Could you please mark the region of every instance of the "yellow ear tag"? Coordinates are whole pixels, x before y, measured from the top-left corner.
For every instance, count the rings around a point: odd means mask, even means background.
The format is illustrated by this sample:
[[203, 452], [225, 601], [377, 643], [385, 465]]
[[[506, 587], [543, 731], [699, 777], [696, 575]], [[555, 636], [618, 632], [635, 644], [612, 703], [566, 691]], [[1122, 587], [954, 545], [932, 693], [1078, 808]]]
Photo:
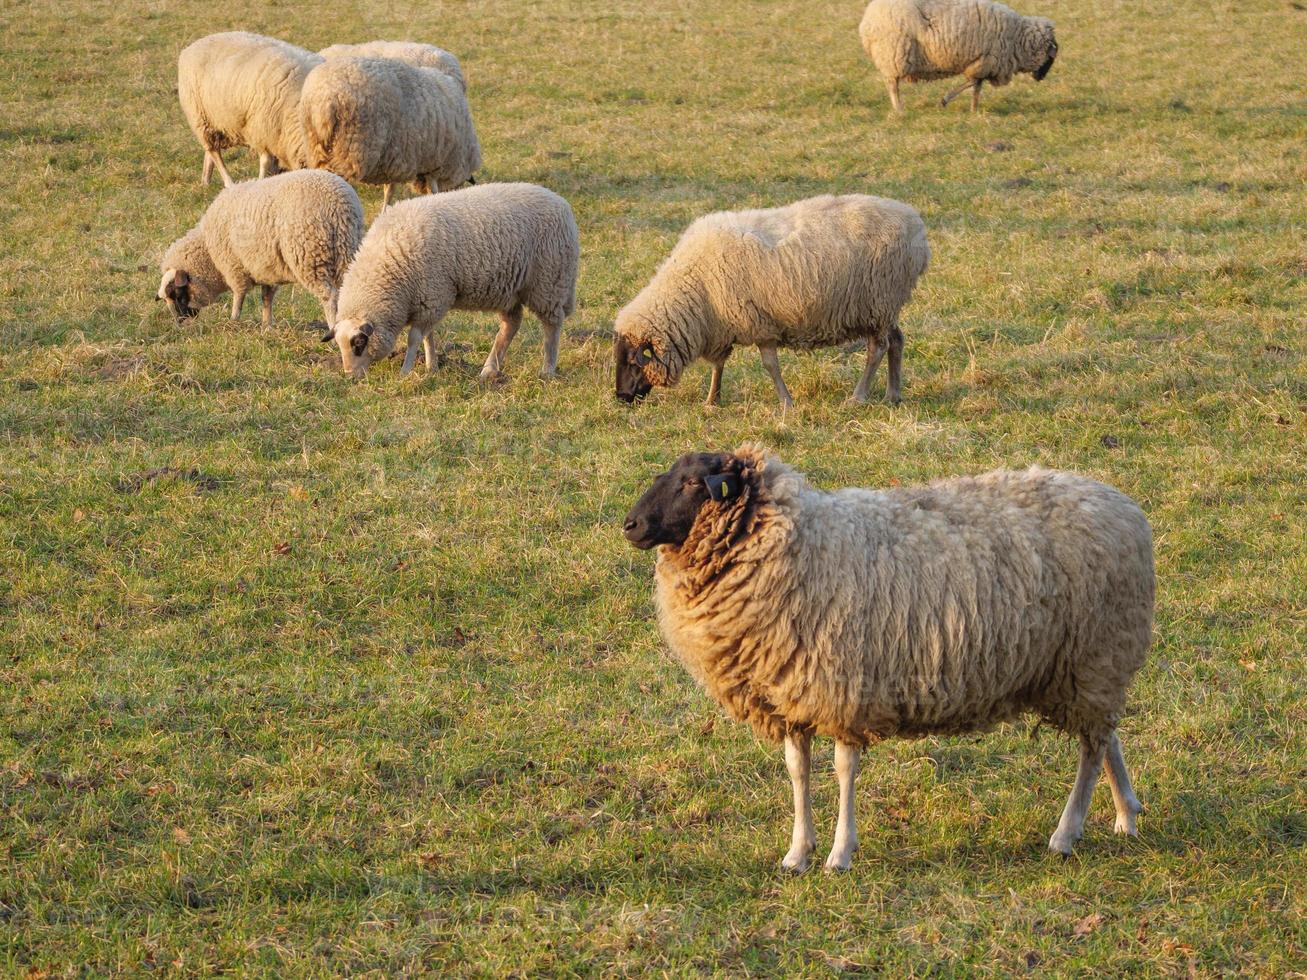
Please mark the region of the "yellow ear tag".
[[654, 352], [651, 346], [646, 346], [643, 352], [644, 356], [652, 359], [654, 356]]

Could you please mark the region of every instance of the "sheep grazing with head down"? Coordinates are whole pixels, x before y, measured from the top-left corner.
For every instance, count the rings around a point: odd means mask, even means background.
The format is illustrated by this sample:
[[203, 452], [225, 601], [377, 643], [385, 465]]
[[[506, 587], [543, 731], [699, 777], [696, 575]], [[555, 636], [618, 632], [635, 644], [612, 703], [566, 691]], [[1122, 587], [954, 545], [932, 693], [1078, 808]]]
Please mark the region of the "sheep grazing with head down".
[[524, 308], [532, 311], [542, 323], [545, 377], [556, 375], [559, 340], [564, 319], [573, 312], [580, 247], [578, 230], [571, 208], [561, 196], [533, 184], [487, 184], [448, 193], [408, 200], [382, 213], [371, 226], [343, 282], [335, 330], [322, 339], [335, 339], [341, 351], [343, 371], [361, 379], [371, 364], [390, 355], [403, 328], [408, 327], [408, 345], [401, 375], [411, 372], [421, 345], [430, 371], [436, 364], [436, 328], [450, 309], [500, 312], [501, 326], [480, 376], [485, 380], [500, 380], [505, 353], [520, 326]]
[[1028, 73], [1041, 82], [1051, 68], [1058, 52], [1053, 23], [1046, 18], [1024, 16], [993, 0], [871, 0], [858, 29], [863, 47], [885, 80], [894, 110], [902, 111], [899, 89], [900, 81], [929, 81], [963, 74], [968, 81], [942, 99], [942, 106], [970, 88], [972, 111], [978, 110], [982, 84], [1007, 85], [1015, 74]]
[[826, 869], [847, 870], [856, 845], [853, 786], [862, 747], [885, 737], [976, 732], [1028, 711], [1080, 739], [1078, 776], [1048, 848], [1066, 857], [1081, 834], [1093, 789], [1106, 757], [1118, 833], [1135, 834], [1140, 805], [1131, 787], [1116, 731], [1130, 681], [1146, 657], [1153, 621], [1154, 575], [1150, 525], [1137, 505], [1119, 491], [1082, 476], [1037, 468], [995, 472], [907, 489], [818, 491], [795, 471], [754, 445], [729, 453], [688, 454], [655, 481], [627, 517], [624, 534], [637, 549], [658, 548], [655, 601], [665, 642], [711, 696], [767, 740], [783, 741], [794, 792], [795, 826], [784, 869], [802, 872], [815, 845], [808, 786], [811, 736], [818, 733], [836, 739], [835, 764], [840, 790], [839, 817]]
[[441, 70], [416, 66], [389, 58], [330, 58], [308, 73], [300, 100], [302, 124], [313, 167], [330, 170], [352, 181], [383, 185], [383, 207], [389, 205], [394, 183], [408, 181], [416, 194], [455, 189], [470, 181], [481, 163], [481, 152], [463, 83]]
[[713, 366], [707, 404], [718, 403], [724, 363], [736, 345], [756, 345], [783, 407], [794, 404], [780, 374], [777, 347], [811, 348], [838, 345], [857, 339], [867, 342], [867, 364], [851, 398], [865, 403], [876, 368], [887, 351], [889, 355], [887, 400], [898, 403], [903, 342], [898, 317], [930, 259], [924, 223], [914, 208], [893, 200], [864, 195], [820, 196], [775, 209], [714, 213], [693, 221], [649, 284], [618, 314], [614, 349], [617, 397], [630, 403], [645, 396], [654, 386], [675, 386], [687, 365], [701, 356]]
[[234, 183], [223, 162], [222, 151], [246, 145], [260, 157], [260, 178], [283, 169], [299, 169], [309, 165], [300, 119], [299, 97], [306, 76], [322, 60], [320, 56], [277, 39], [247, 32], [224, 32], [203, 37], [184, 48], [178, 58], [178, 98], [189, 125], [205, 152], [201, 183], [208, 184], [215, 165], [225, 185]]
[[348, 57], [379, 58], [400, 61], [414, 66], [435, 69], [440, 71], [457, 81], [461, 88], [466, 92], [466, 82], [459, 59], [455, 55], [436, 46], [420, 42], [379, 40], [354, 44], [335, 44], [318, 52], [325, 59]]
[[363, 211], [358, 195], [343, 178], [321, 171], [296, 171], [258, 180], [234, 184], [218, 194], [196, 226], [169, 247], [161, 262], [162, 277], [157, 295], [179, 320], [189, 319], [230, 290], [233, 294], [231, 318], [238, 319], [246, 293], [256, 284], [262, 287], [263, 325], [270, 325], [273, 300], [278, 285], [296, 282], [322, 303], [328, 325], [335, 323], [337, 294], [346, 269], [358, 248], [363, 234]]

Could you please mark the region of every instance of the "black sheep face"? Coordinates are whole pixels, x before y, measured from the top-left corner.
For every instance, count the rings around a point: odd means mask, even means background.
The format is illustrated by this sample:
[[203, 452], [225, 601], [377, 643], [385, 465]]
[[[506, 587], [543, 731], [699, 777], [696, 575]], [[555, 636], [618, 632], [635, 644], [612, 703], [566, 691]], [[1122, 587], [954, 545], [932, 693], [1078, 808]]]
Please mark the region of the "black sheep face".
[[654, 362], [656, 356], [653, 346], [648, 343], [633, 345], [619, 333], [614, 342], [615, 374], [615, 395], [621, 400], [629, 404], [644, 398], [651, 390], [653, 385], [646, 375], [645, 367]]
[[657, 477], [628, 514], [623, 527], [624, 535], [634, 547], [645, 550], [661, 545], [680, 546], [687, 539], [702, 507], [712, 501], [721, 504], [728, 504], [741, 494], [744, 488], [742, 460], [732, 454], [714, 453], [690, 453], [681, 457], [669, 471]]

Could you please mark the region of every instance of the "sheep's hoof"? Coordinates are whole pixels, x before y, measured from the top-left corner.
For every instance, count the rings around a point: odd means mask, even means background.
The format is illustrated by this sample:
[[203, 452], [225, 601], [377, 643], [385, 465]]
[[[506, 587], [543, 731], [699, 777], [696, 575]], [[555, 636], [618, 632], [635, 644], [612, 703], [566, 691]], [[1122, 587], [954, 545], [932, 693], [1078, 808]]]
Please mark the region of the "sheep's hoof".
[[902, 401], [902, 396], [898, 393], [891, 393], [886, 395], [886, 403], [892, 407], [896, 407], [900, 405]]
[[840, 874], [847, 873], [851, 868], [851, 859], [846, 859], [842, 862], [829, 857], [822, 868], [825, 874]]
[[846, 401], [846, 405], [851, 406], [865, 406], [868, 402], [867, 396], [860, 396], [856, 394], [852, 394]]
[[546, 382], [560, 380], [563, 376], [562, 372], [556, 369], [552, 371], [546, 371], [542, 370], [538, 375], [540, 379]]
[[479, 380], [482, 384], [493, 385], [501, 385], [507, 382], [508, 378], [507, 375], [500, 371], [489, 371], [483, 370], [479, 376]]
[[810, 858], [811, 850], [796, 853], [793, 849], [780, 861], [779, 869], [782, 874], [793, 876], [800, 875], [807, 871], [810, 865]]
[[1064, 835], [1055, 832], [1049, 841], [1048, 848], [1051, 853], [1059, 855], [1064, 861], [1071, 857], [1074, 843], [1076, 842], [1076, 838], [1068, 834]]

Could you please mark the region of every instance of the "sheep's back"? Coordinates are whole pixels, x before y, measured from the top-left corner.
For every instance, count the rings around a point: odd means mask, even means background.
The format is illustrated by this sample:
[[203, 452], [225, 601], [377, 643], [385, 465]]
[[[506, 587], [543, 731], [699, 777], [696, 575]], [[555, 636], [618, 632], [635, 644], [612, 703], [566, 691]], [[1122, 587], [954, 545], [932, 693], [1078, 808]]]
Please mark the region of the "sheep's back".
[[706, 216], [693, 223], [672, 255], [672, 267], [694, 267], [719, 318], [735, 325], [737, 342], [775, 341], [787, 347], [812, 347], [828, 345], [886, 330], [894, 323], [930, 259], [924, 224], [916, 211], [901, 202], [861, 195], [810, 199], [779, 209], [722, 213]]

